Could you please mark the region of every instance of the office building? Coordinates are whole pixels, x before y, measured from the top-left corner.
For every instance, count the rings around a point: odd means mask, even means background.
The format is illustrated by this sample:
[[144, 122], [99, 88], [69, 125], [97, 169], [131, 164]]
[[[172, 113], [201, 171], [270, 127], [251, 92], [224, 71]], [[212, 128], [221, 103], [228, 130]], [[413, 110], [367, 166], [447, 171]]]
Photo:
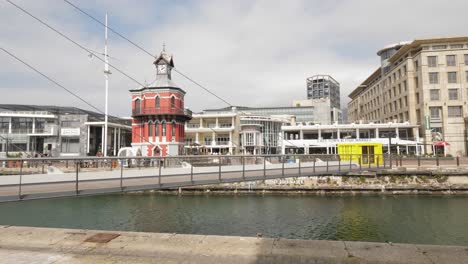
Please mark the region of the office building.
[[[17, 105], [1, 104], [0, 109], [0, 157], [15, 156], [29, 157], [42, 156], [54, 157], [67, 156], [94, 156], [103, 153], [104, 123], [104, 115], [97, 113], [73, 107], [25, 105]], [[130, 120], [110, 116], [108, 123], [108, 139], [107, 152], [109, 156], [116, 155], [121, 147], [129, 146], [131, 138], [131, 124]]]
[[446, 153], [459, 156], [467, 154], [467, 125], [465, 120], [468, 116], [468, 111], [466, 103], [468, 99], [468, 37], [444, 38], [420, 39], [409, 42], [398, 43], [384, 48], [377, 53], [381, 58], [381, 66], [377, 69], [348, 96], [352, 99], [348, 105], [348, 118], [350, 122], [377, 122], [381, 123], [394, 122], [408, 122], [419, 126], [413, 128], [413, 135], [419, 134], [425, 143], [423, 153]]

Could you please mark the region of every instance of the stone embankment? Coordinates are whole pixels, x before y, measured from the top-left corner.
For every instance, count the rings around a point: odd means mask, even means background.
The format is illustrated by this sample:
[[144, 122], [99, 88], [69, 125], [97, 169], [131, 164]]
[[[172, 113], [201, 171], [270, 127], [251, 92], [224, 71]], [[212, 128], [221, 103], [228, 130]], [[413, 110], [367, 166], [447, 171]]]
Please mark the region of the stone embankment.
[[259, 194], [268, 193], [309, 194], [425, 194], [468, 194], [468, 170], [464, 169], [428, 169], [408, 170], [404, 168], [397, 168], [392, 170], [368, 171], [305, 177], [295, 177], [282, 179], [236, 183], [232, 183], [189, 187], [178, 189], [169, 189], [158, 191], [164, 193], [178, 193], [193, 194], [212, 193], [216, 194], [255, 193]]
[[70, 264], [79, 263], [186, 263], [304, 263], [371, 263], [388, 264], [411, 263], [432, 264], [437, 263], [466, 264], [468, 259], [468, 246], [446, 246], [337, 241], [296, 240], [275, 238], [214, 236], [206, 235], [191, 235], [106, 231], [0, 226], [0, 263], [22, 263], [53, 264], [64, 263]]

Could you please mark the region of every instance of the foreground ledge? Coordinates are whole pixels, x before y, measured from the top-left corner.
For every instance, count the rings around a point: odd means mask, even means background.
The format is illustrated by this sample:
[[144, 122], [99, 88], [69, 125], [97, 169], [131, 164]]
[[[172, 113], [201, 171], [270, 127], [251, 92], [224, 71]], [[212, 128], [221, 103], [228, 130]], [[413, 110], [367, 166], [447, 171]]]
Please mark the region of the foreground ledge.
[[102, 231], [8, 226], [0, 226], [0, 263], [38, 263], [42, 264], [57, 263], [224, 263], [379, 263], [468, 263], [468, 247], [378, 243], [334, 241], [300, 240], [245, 237], [151, 233]]

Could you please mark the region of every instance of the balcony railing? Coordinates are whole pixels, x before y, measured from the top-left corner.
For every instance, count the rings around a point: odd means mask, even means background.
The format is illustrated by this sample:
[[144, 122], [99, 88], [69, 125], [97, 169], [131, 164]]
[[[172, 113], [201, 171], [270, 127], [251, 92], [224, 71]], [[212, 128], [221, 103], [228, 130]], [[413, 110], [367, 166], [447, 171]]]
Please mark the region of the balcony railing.
[[8, 128], [4, 128], [0, 129], [0, 134], [12, 134], [18, 135], [35, 134], [39, 134], [50, 135], [58, 133], [56, 127], [47, 127], [45, 128], [35, 128], [34, 130], [31, 128], [12, 128], [10, 133], [10, 131]]
[[193, 112], [188, 109], [184, 109], [167, 107], [157, 107], [159, 108], [151, 107], [147, 107], [139, 109], [134, 109], [132, 112], [133, 116], [152, 115], [179, 115], [186, 116], [190, 118], [192, 117], [192, 113]]

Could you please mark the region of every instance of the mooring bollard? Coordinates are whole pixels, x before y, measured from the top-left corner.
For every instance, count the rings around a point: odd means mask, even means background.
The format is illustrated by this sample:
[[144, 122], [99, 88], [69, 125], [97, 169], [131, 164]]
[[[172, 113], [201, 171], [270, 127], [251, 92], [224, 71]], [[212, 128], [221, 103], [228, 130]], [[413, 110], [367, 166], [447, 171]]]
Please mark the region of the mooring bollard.
[[458, 156], [456, 158], [456, 162], [458, 168], [460, 165], [460, 157]]

